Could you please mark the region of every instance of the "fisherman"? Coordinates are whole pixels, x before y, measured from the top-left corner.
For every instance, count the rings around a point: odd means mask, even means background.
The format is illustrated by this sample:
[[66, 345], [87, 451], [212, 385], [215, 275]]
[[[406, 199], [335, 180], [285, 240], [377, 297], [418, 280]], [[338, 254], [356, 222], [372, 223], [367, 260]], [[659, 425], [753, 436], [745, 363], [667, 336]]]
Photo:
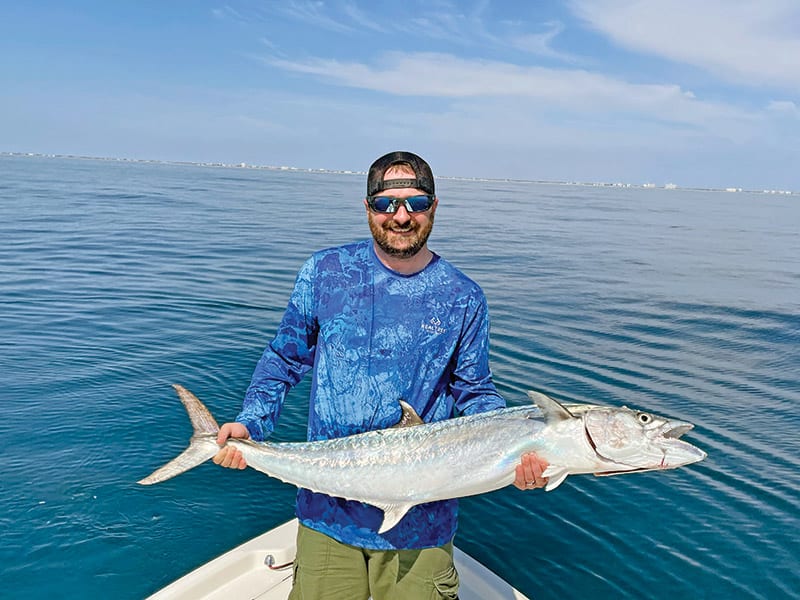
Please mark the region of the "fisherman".
[[[493, 383], [488, 358], [489, 328], [487, 302], [479, 286], [427, 247], [438, 203], [431, 167], [412, 152], [392, 152], [374, 161], [368, 172], [365, 208], [372, 239], [317, 252], [302, 266], [278, 331], [259, 361], [236, 421], [222, 425], [217, 441], [222, 447], [229, 437], [262, 441], [272, 433], [287, 392], [311, 369], [312, 373], [308, 440], [330, 439], [394, 426], [402, 415], [398, 399], [407, 400], [426, 423], [505, 407]], [[397, 525], [379, 535], [383, 514], [378, 507], [299, 489], [296, 510], [300, 522], [291, 599], [375, 599], [457, 598], [458, 578], [453, 562], [453, 539], [457, 525], [457, 499], [415, 505]], [[541, 488], [548, 482], [542, 475], [547, 463], [528, 453], [516, 468], [515, 486], [520, 489]], [[239, 451], [226, 445], [212, 460], [225, 467], [243, 470], [247, 464]]]

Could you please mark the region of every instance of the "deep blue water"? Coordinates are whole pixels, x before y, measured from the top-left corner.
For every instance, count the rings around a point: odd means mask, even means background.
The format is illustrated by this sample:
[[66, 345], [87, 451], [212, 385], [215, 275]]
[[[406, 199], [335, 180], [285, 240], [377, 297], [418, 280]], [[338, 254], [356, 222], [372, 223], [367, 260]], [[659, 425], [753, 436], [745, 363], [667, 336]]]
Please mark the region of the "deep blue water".
[[[484, 286], [492, 316], [492, 366], [498, 387], [512, 405], [526, 402], [525, 389], [539, 389], [567, 401], [633, 406], [696, 423], [686, 438], [709, 452], [707, 461], [680, 470], [609, 478], [573, 477], [551, 494], [510, 489], [464, 500], [457, 544], [537, 600], [572, 598], [800, 598], [800, 201], [795, 197], [663, 190], [613, 189], [440, 179], [440, 206], [430, 246]], [[292, 516], [294, 489], [253, 471], [228, 472], [209, 463], [158, 487], [139, 487], [134, 482], [183, 449], [191, 430], [169, 383], [182, 383], [204, 400], [220, 422], [234, 417], [254, 366], [283, 312], [298, 266], [313, 250], [366, 237], [362, 176], [0, 156], [0, 398], [3, 459], [0, 463], [0, 596], [25, 600], [37, 598], [141, 598], [212, 557]], [[292, 391], [275, 435], [280, 440], [301, 440], [304, 435], [307, 383]]]

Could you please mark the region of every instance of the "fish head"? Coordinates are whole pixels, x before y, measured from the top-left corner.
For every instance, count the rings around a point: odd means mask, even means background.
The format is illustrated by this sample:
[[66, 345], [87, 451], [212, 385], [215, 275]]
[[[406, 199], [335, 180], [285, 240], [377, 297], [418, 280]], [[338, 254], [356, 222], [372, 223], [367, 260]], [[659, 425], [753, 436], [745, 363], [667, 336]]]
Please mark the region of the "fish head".
[[583, 414], [585, 432], [589, 442], [606, 468], [597, 474], [613, 474], [636, 471], [674, 468], [700, 461], [706, 457], [706, 453], [693, 445], [679, 439], [684, 434], [694, 427], [691, 423], [675, 420], [628, 408], [592, 407]]

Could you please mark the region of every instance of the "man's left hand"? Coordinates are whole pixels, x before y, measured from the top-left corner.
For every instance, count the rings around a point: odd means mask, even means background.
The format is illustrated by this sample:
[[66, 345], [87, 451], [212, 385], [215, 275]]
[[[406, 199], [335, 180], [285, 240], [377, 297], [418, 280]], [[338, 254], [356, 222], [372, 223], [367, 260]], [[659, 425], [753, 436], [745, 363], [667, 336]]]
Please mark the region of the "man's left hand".
[[528, 490], [545, 487], [549, 478], [541, 476], [548, 464], [545, 460], [540, 458], [536, 453], [531, 452], [523, 455], [520, 463], [516, 468], [516, 478], [514, 482], [514, 486], [521, 490]]

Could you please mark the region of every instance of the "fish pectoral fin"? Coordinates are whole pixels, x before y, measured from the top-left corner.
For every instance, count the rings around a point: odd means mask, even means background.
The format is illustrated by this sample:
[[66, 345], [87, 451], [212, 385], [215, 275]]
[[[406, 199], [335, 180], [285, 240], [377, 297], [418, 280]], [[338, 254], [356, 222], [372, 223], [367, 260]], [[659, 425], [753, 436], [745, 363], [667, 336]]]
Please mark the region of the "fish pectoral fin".
[[548, 482], [545, 487], [545, 491], [551, 491], [559, 486], [566, 478], [569, 474], [569, 470], [567, 468], [554, 465], [549, 465], [541, 475], [548, 478]]
[[397, 505], [376, 505], [384, 511], [384, 519], [378, 531], [379, 535], [393, 528], [405, 515], [414, 505], [412, 504], [399, 504]]

